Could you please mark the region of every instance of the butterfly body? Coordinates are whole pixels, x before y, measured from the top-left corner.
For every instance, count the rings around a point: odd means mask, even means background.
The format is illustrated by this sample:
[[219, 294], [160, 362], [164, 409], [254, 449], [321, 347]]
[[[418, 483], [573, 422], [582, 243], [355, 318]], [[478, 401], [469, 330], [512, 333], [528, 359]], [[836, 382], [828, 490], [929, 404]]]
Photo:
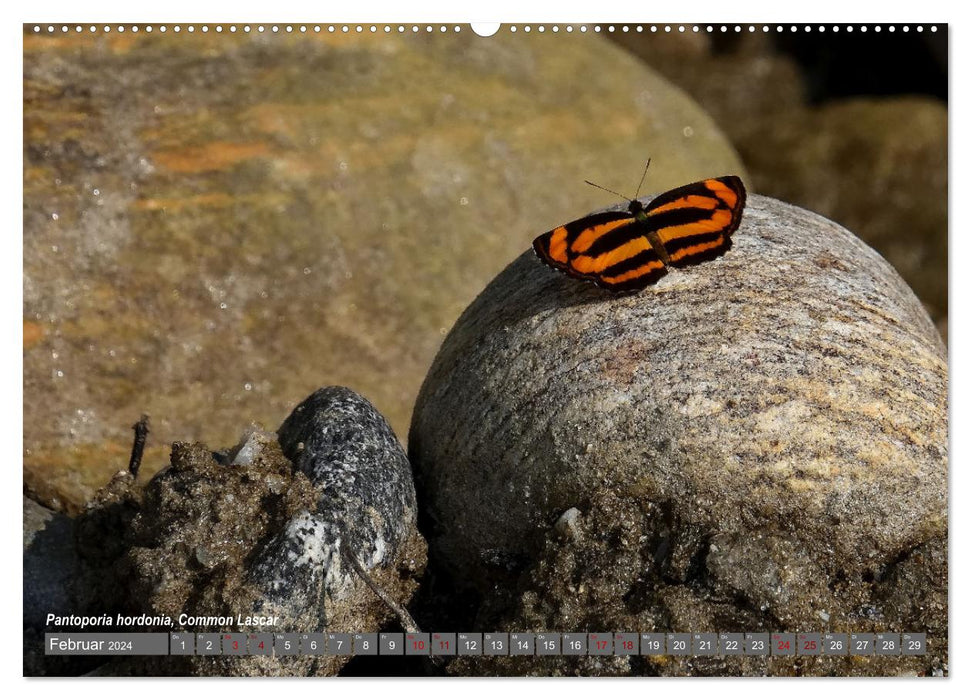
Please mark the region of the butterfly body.
[[744, 185], [736, 175], [695, 182], [659, 195], [646, 206], [636, 199], [630, 201], [627, 211], [600, 212], [556, 228], [536, 238], [532, 246], [542, 261], [572, 277], [588, 280], [612, 291], [637, 291], [655, 282], [666, 273], [668, 267], [684, 267], [720, 256], [731, 247], [731, 235], [739, 225], [746, 195]]
[[629, 205], [628, 210], [634, 217], [637, 223], [641, 224], [641, 233], [646, 236], [654, 251], [666, 266], [670, 266], [672, 264], [663, 243], [657, 234], [651, 227], [648, 215], [645, 213], [643, 204], [637, 199], [632, 199]]

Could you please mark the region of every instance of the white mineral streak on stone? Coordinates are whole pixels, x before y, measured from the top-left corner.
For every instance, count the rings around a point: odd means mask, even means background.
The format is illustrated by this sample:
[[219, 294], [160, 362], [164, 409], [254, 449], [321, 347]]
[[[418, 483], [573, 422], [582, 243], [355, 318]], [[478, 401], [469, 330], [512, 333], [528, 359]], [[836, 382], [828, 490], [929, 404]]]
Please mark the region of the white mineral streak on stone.
[[555, 532], [562, 537], [567, 538], [576, 537], [578, 524], [577, 522], [580, 516], [580, 511], [575, 507], [571, 507], [562, 514], [554, 526]]
[[242, 435], [238, 444], [230, 451], [229, 460], [232, 465], [249, 466], [260, 455], [267, 444], [276, 441], [276, 433], [264, 431], [255, 426], [251, 426]]
[[289, 577], [298, 571], [308, 586], [323, 574], [327, 587], [335, 587], [341, 580], [339, 548], [340, 540], [336, 527], [319, 519], [306, 511], [302, 511], [288, 522], [282, 540], [291, 544], [287, 547], [273, 548], [274, 555], [259, 562], [256, 573], [267, 584], [267, 591], [273, 593], [290, 589], [295, 585]]
[[288, 540], [299, 542], [301, 546], [297, 551], [290, 554], [290, 561], [294, 566], [309, 567], [316, 570], [332, 556], [332, 551], [338, 548], [332, 538], [334, 533], [332, 527], [304, 511], [293, 518], [287, 525], [286, 531]]
[[377, 566], [383, 562], [388, 552], [387, 543], [381, 535], [378, 535], [372, 543], [373, 549], [367, 568], [372, 568]]
[[342, 567], [341, 548], [341, 539], [339, 535], [335, 535], [331, 546], [326, 549], [325, 574], [324, 582], [326, 590], [338, 600], [343, 598], [350, 593], [350, 571], [345, 572]]

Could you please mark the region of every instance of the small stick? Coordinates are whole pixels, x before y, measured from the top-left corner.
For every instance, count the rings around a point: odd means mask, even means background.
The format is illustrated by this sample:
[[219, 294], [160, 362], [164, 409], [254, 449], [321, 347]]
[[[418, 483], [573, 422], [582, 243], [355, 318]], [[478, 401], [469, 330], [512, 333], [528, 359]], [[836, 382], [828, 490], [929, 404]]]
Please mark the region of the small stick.
[[148, 415], [142, 415], [139, 421], [132, 426], [135, 434], [128, 470], [134, 478], [137, 478], [142, 459], [146, 441], [149, 430]]
[[410, 614], [377, 585], [367, 573], [355, 555], [350, 548], [346, 535], [341, 538], [341, 547], [344, 558], [348, 560], [357, 574], [374, 593], [395, 613], [406, 632], [413, 633], [420, 633], [421, 631], [417, 624]]

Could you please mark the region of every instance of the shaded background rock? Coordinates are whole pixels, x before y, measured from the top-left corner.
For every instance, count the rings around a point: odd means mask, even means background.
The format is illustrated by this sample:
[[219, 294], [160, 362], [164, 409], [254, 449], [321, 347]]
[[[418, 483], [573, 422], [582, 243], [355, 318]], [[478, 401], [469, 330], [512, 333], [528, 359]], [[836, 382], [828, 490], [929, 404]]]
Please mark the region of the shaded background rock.
[[[669, 275], [637, 295], [618, 297], [550, 270], [527, 252], [501, 273], [463, 314], [444, 343], [419, 394], [409, 442], [432, 552], [483, 598], [474, 628], [578, 629], [873, 631], [929, 630], [934, 640], [928, 656], [889, 663], [787, 664], [788, 674], [932, 672], [946, 668], [947, 368], [943, 343], [919, 301], [888, 263], [845, 229], [810, 212], [757, 195], [751, 197], [730, 253], [715, 261]], [[772, 661], [663, 660], [643, 672], [673, 674], [783, 672]], [[580, 539], [563, 541], [554, 524], [575, 507]], [[902, 600], [892, 600], [886, 581], [909, 580]], [[561, 658], [550, 663], [584, 673]], [[931, 563], [919, 576], [917, 561]]]
[[[237, 456], [246, 453], [245, 463], [221, 463], [204, 445], [174, 444], [171, 466], [154, 477], [142, 490], [126, 472], [119, 473], [97, 496], [77, 524], [82, 565], [72, 612], [166, 615], [174, 626], [156, 625], [157, 631], [302, 632], [348, 630], [370, 633], [397, 623], [393, 612], [372, 591], [346, 559], [350, 551], [381, 589], [402, 606], [410, 599], [425, 568], [425, 544], [415, 525], [415, 495], [408, 460], [385, 421], [365, 399], [341, 386], [316, 391], [281, 428], [288, 451], [302, 444], [294, 465], [267, 434], [248, 433]], [[142, 657], [110, 660], [99, 672], [103, 675], [335, 675], [350, 657], [289, 657]], [[273, 624], [179, 624], [180, 616], [276, 616]]]
[[92, 666], [85, 657], [46, 657], [44, 653], [44, 636], [47, 613], [69, 610], [75, 601], [75, 579], [79, 564], [75, 546], [75, 527], [73, 519], [45, 508], [27, 498], [23, 498], [23, 589], [24, 675], [80, 675]]
[[24, 536], [23, 540], [25, 577], [30, 579], [35, 585], [24, 587], [24, 623], [42, 629], [46, 614], [50, 609], [65, 609], [73, 597], [71, 583], [77, 564], [77, 558], [74, 546], [74, 524], [72, 519], [43, 507], [23, 497], [23, 514]]
[[660, 188], [744, 169], [725, 138], [698, 105], [621, 49], [593, 34], [476, 37], [472, 32], [421, 34], [147, 33], [35, 36], [29, 26], [24, 37], [24, 473], [27, 491], [49, 506], [74, 512], [127, 461], [132, 417], [150, 413], [154, 428], [143, 466], [146, 477], [167, 463], [166, 445], [178, 440], [230, 445], [249, 420], [270, 425], [313, 389], [327, 383], [351, 384], [370, 397], [403, 436], [418, 388], [445, 332], [478, 291], [539, 233], [604, 201], [604, 193], [582, 184], [592, 178], [613, 189], [633, 187], [647, 157], [654, 157], [651, 185]]

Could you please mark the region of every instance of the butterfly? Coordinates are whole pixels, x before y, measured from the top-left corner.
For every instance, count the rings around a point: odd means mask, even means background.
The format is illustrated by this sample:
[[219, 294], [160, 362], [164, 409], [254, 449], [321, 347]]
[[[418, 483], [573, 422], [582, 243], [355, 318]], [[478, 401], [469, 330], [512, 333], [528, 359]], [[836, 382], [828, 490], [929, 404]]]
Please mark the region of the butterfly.
[[661, 194], [645, 206], [637, 198], [631, 199], [627, 210], [597, 213], [560, 226], [537, 237], [533, 243], [534, 250], [542, 261], [572, 277], [591, 281], [599, 286], [615, 292], [640, 290], [655, 282], [666, 273], [669, 266], [684, 267], [720, 256], [731, 247], [731, 234], [738, 228], [745, 203], [746, 191], [740, 177], [730, 175], [692, 183]]

